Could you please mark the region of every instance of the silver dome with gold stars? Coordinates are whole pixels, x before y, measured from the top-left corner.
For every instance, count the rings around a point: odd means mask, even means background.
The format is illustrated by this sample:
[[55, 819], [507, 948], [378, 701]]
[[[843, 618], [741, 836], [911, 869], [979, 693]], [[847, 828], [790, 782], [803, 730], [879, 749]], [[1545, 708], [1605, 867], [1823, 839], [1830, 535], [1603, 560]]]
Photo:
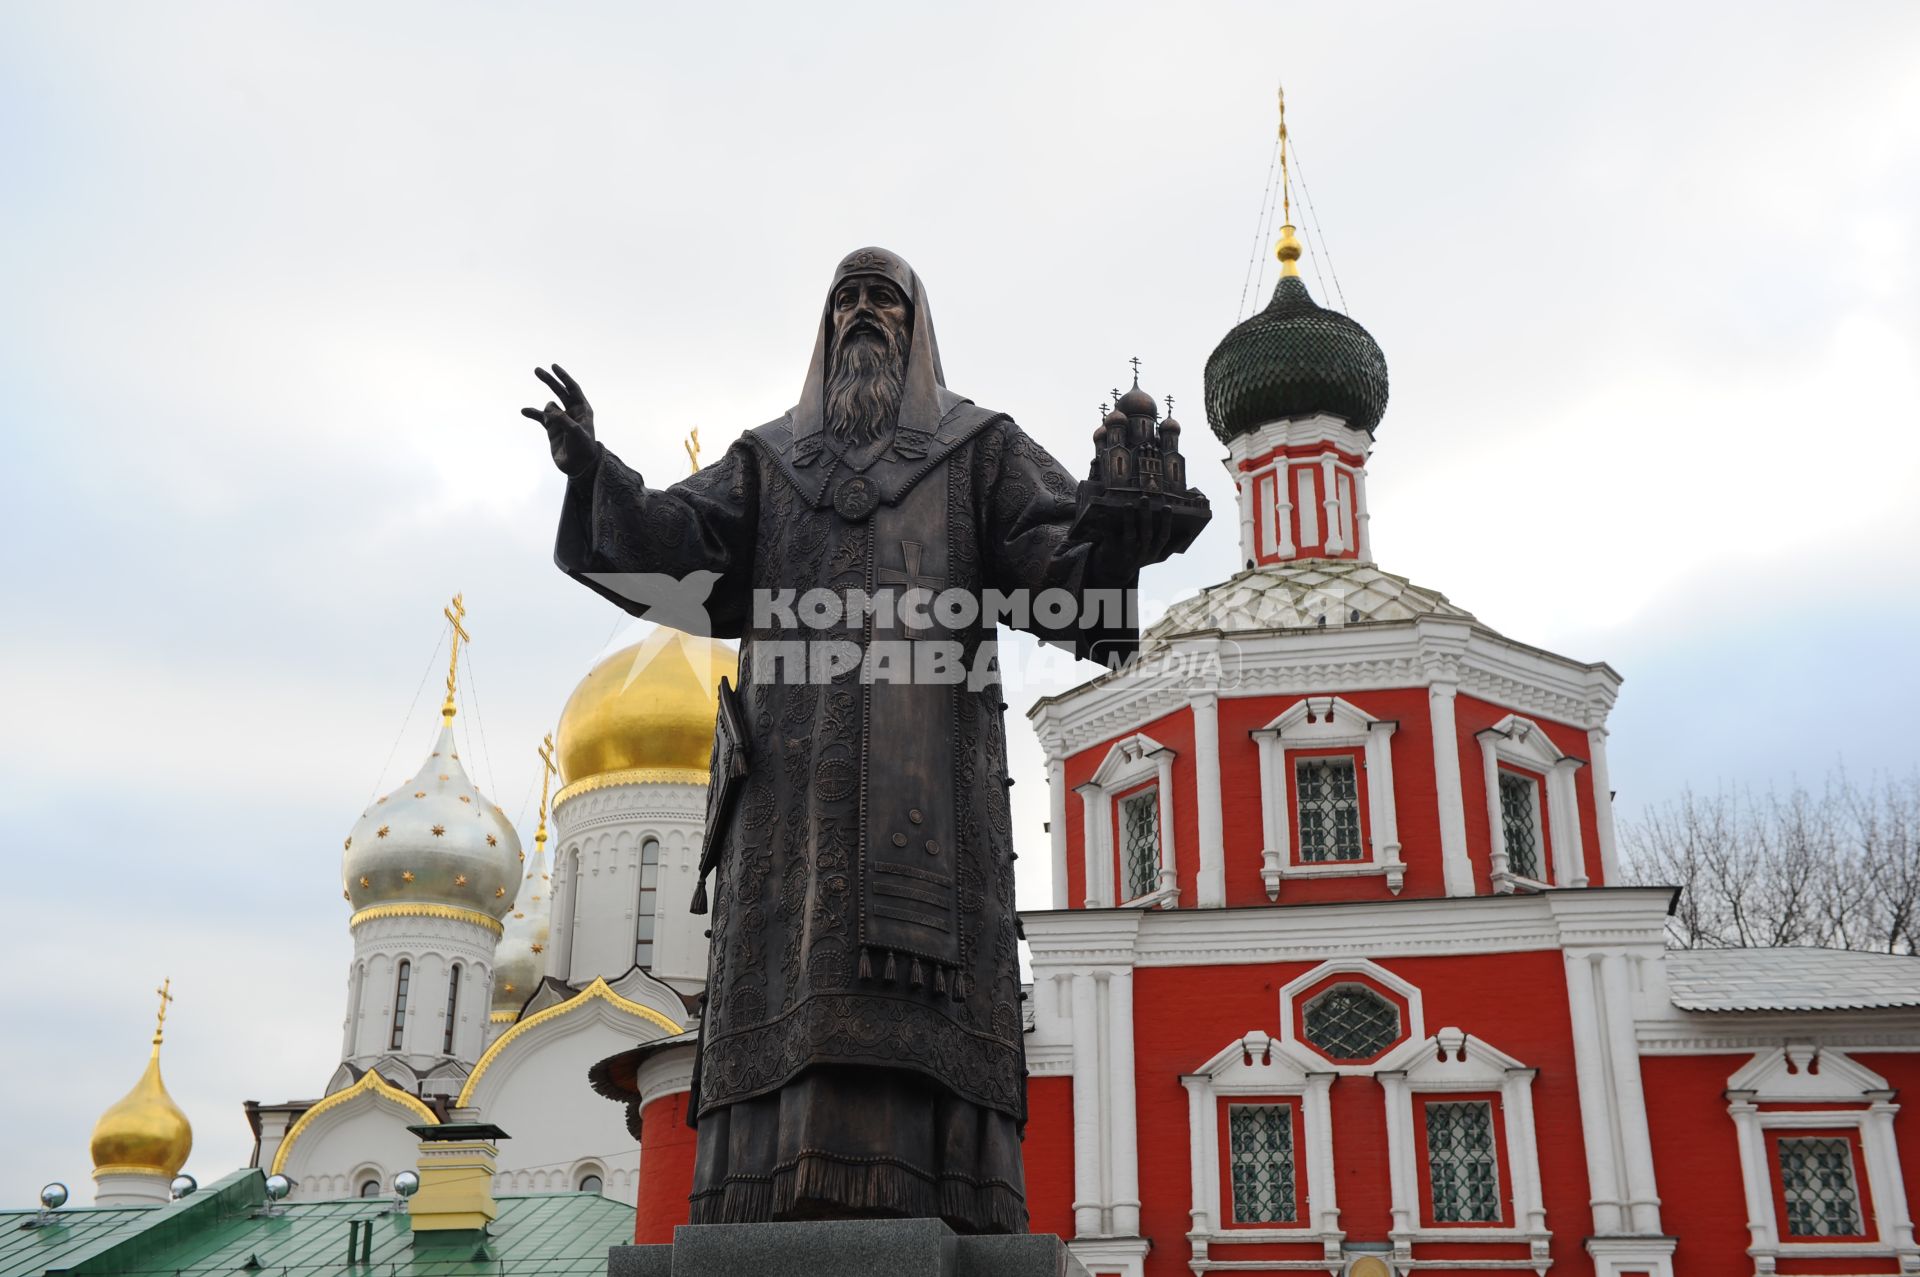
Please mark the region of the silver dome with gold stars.
[[514, 1021], [538, 984], [546, 967], [545, 949], [549, 939], [551, 911], [551, 883], [546, 851], [550, 792], [549, 783], [556, 770], [554, 737], [548, 734], [537, 753], [542, 765], [542, 785], [534, 852], [524, 865], [525, 872], [515, 896], [512, 912], [503, 922], [503, 933], [495, 946], [490, 1018], [494, 1024]]
[[520, 840], [505, 816], [470, 780], [461, 764], [448, 715], [432, 752], [413, 778], [366, 809], [346, 840], [342, 873], [347, 897], [356, 913], [384, 906], [433, 905], [473, 910], [499, 921], [511, 910], [522, 876]]

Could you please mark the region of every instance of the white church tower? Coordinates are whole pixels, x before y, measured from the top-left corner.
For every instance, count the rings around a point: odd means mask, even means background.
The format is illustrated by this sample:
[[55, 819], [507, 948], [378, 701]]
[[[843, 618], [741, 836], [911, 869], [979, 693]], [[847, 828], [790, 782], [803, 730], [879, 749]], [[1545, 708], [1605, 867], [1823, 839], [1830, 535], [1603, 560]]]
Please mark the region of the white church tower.
[[445, 612], [452, 628], [452, 650], [441, 727], [433, 749], [412, 779], [365, 810], [346, 841], [343, 862], [344, 893], [354, 908], [349, 923], [354, 945], [340, 1069], [328, 1089], [330, 1093], [372, 1069], [406, 1091], [455, 1095], [487, 1044], [495, 946], [521, 880], [521, 844], [509, 821], [467, 776], [454, 743], [455, 691], [464, 607], [459, 595]]
[[606, 657], [579, 683], [563, 711], [557, 740], [562, 786], [552, 811], [557, 835], [553, 877], [553, 909], [546, 975], [575, 987], [599, 976], [613, 982], [636, 966], [684, 995], [702, 989], [707, 975], [706, 919], [689, 911], [697, 882], [719, 679], [737, 677], [737, 654], [725, 643], [658, 628], [643, 641]]

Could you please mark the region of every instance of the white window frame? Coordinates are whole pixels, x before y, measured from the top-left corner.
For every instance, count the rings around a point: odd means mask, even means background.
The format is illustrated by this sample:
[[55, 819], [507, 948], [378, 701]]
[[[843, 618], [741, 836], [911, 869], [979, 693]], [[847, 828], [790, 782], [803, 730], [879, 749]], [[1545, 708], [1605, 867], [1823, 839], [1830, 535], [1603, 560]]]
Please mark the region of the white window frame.
[[[1758, 1054], [1727, 1080], [1728, 1112], [1736, 1126], [1748, 1214], [1749, 1250], [1761, 1271], [1770, 1271], [1779, 1259], [1820, 1258], [1895, 1258], [1902, 1273], [1920, 1268], [1920, 1245], [1916, 1244], [1893, 1127], [1898, 1108], [1887, 1080], [1839, 1051], [1800, 1041]], [[1876, 1239], [1870, 1242], [1782, 1240], [1774, 1193], [1773, 1134], [1798, 1130], [1850, 1130], [1859, 1131], [1861, 1162], [1856, 1168], [1856, 1189], [1864, 1220], [1870, 1220]], [[1760, 1105], [1828, 1105], [1838, 1103], [1861, 1104], [1862, 1108], [1761, 1109]]]
[[[1083, 842], [1086, 888], [1085, 908], [1127, 907], [1131, 908], [1174, 907], [1180, 903], [1173, 829], [1173, 763], [1177, 753], [1144, 734], [1135, 734], [1114, 743], [1089, 782], [1077, 788], [1083, 802]], [[1159, 852], [1158, 887], [1147, 894], [1120, 901], [1122, 867], [1118, 862], [1119, 842], [1113, 819], [1114, 800], [1124, 792], [1150, 782], [1157, 785]]]
[[[1559, 751], [1536, 721], [1511, 713], [1477, 735], [1481, 749], [1490, 838], [1490, 874], [1494, 892], [1507, 894], [1522, 886], [1540, 890], [1552, 886], [1582, 888], [1588, 885], [1575, 774], [1585, 761]], [[1552, 848], [1552, 883], [1516, 875], [1510, 869], [1499, 790], [1499, 774], [1502, 764], [1537, 777], [1544, 807], [1536, 812], [1536, 835], [1544, 841], [1537, 858], [1545, 866], [1545, 841], [1550, 835]]]
[[[1527, 1243], [1534, 1265], [1549, 1264], [1551, 1235], [1546, 1225], [1531, 1095], [1536, 1071], [1489, 1044], [1454, 1027], [1444, 1027], [1429, 1038], [1409, 1040], [1380, 1062], [1374, 1073], [1385, 1094], [1395, 1260], [1409, 1263], [1415, 1244], [1455, 1242]], [[1500, 1095], [1501, 1126], [1512, 1183], [1505, 1186], [1514, 1221], [1507, 1225], [1426, 1225], [1418, 1165], [1427, 1153], [1418, 1138], [1413, 1106], [1435, 1096], [1491, 1092]]]
[[[1302, 1059], [1294, 1046], [1256, 1029], [1230, 1043], [1193, 1073], [1180, 1078], [1189, 1095], [1192, 1206], [1189, 1234], [1194, 1265], [1208, 1264], [1209, 1246], [1234, 1243], [1319, 1242], [1328, 1261], [1339, 1262], [1341, 1248], [1329, 1096], [1336, 1072], [1316, 1059]], [[1228, 1225], [1230, 1189], [1222, 1182], [1220, 1132], [1223, 1105], [1236, 1099], [1293, 1101], [1299, 1104], [1305, 1182], [1296, 1182], [1300, 1222], [1289, 1225]]]
[[[1264, 844], [1261, 873], [1269, 901], [1278, 899], [1283, 880], [1328, 877], [1383, 876], [1391, 893], [1398, 895], [1404, 884], [1405, 867], [1402, 861], [1394, 796], [1391, 743], [1398, 721], [1375, 718], [1338, 696], [1310, 696], [1251, 733], [1259, 750], [1261, 812]], [[1293, 831], [1298, 816], [1288, 801], [1294, 754], [1358, 748], [1365, 771], [1366, 807], [1366, 854], [1361, 860], [1316, 864], [1294, 864]]]
[[[1280, 1021], [1283, 1033], [1303, 1058], [1313, 1059], [1316, 1068], [1324, 1068], [1341, 1075], [1367, 1076], [1375, 1073], [1388, 1060], [1398, 1058], [1408, 1042], [1426, 1038], [1422, 994], [1419, 987], [1371, 961], [1363, 958], [1344, 958], [1325, 961], [1282, 987], [1280, 994]], [[1351, 983], [1376, 985], [1398, 995], [1405, 1003], [1406, 1019], [1402, 1026], [1402, 1041], [1379, 1060], [1368, 1063], [1339, 1063], [1326, 1058], [1316, 1046], [1295, 1039], [1296, 1025], [1303, 1017], [1295, 1013], [1301, 1004], [1318, 996], [1316, 988], [1339, 976], [1356, 977]]]

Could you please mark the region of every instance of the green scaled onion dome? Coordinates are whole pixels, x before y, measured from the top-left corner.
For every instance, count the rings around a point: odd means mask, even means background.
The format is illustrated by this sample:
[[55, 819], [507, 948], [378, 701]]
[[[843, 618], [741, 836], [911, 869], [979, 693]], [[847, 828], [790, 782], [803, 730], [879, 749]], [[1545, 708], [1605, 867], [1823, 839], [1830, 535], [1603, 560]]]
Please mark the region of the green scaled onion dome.
[[1232, 329], [1209, 356], [1204, 377], [1206, 415], [1213, 431], [1224, 444], [1272, 420], [1326, 413], [1342, 418], [1351, 427], [1373, 433], [1388, 402], [1388, 371], [1382, 350], [1362, 326], [1346, 316], [1316, 305], [1297, 272], [1298, 242], [1286, 226], [1279, 253], [1284, 270], [1268, 306]]

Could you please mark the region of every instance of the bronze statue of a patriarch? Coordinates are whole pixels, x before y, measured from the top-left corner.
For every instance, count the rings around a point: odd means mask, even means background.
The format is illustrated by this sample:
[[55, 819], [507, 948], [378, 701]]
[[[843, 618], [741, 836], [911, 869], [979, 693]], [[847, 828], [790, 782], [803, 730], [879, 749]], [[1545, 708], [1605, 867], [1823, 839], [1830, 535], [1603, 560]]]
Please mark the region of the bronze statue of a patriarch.
[[[588, 400], [560, 366], [537, 372], [558, 400], [524, 412], [546, 428], [554, 461], [568, 477], [555, 551], [561, 569], [642, 616], [649, 601], [608, 584], [620, 574], [710, 575], [712, 633], [742, 640], [736, 722], [715, 752], [714, 790], [728, 792], [707, 833], [714, 871], [710, 968], [690, 1113], [699, 1133], [691, 1215], [694, 1223], [884, 1216], [940, 1217], [962, 1232], [1025, 1232], [1027, 1221], [1020, 1148], [1026, 1081], [1001, 686], [976, 676], [990, 661], [998, 614], [947, 608], [897, 631], [916, 658], [937, 644], [946, 655], [913, 673], [960, 667], [969, 677], [875, 677], [870, 657], [904, 621], [851, 605], [838, 620], [791, 606], [810, 590], [866, 599], [887, 590], [1071, 597], [1134, 588], [1141, 567], [1167, 556], [1168, 520], [1151, 510], [1074, 535], [1077, 481], [1009, 418], [947, 389], [924, 285], [898, 255], [869, 247], [846, 256], [833, 274], [800, 402], [776, 419], [742, 434], [719, 460], [668, 488], [653, 488], [598, 441]], [[1058, 608], [1026, 625], [1085, 652], [1115, 632], [1060, 625]], [[822, 662], [790, 659], [810, 645], [838, 654]]]

